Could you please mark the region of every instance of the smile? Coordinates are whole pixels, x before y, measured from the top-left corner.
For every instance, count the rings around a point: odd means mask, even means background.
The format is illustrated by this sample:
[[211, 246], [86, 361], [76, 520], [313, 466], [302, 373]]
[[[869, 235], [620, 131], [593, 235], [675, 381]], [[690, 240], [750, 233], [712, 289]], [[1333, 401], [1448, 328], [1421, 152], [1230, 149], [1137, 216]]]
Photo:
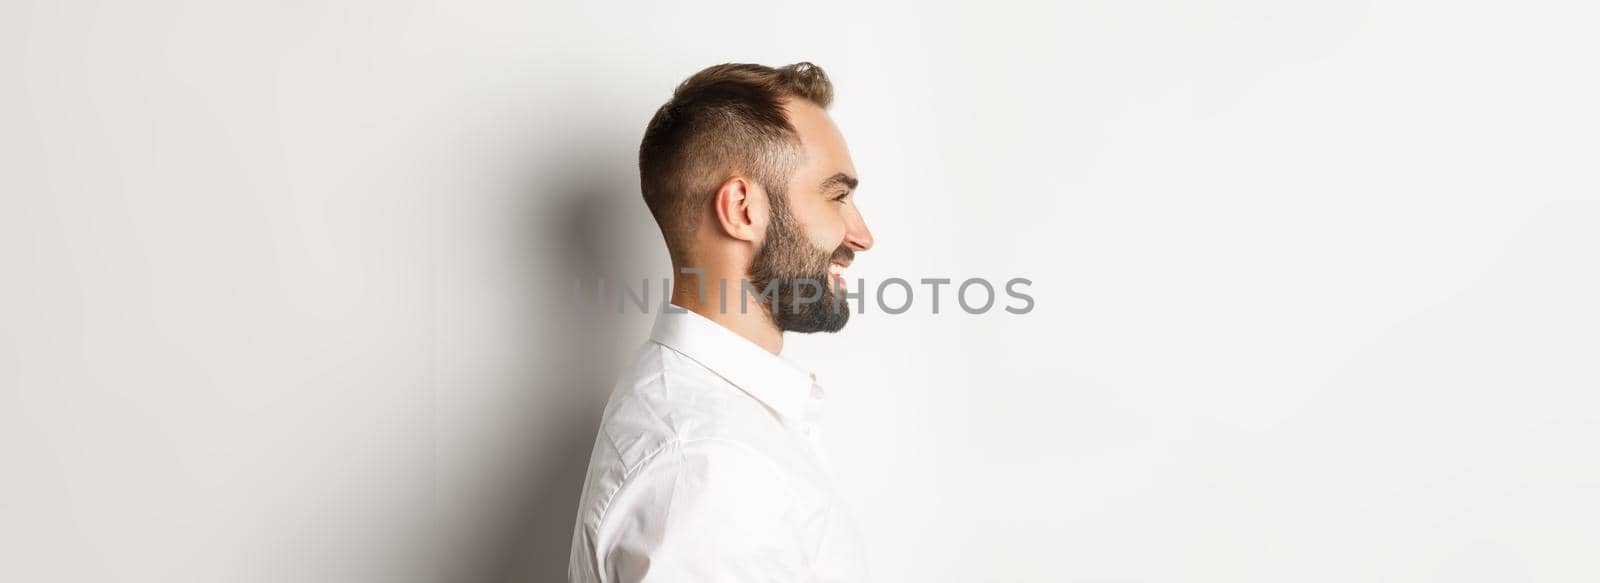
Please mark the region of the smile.
[[828, 271], [833, 277], [836, 287], [842, 290], [847, 289], [846, 282], [844, 275], [844, 271], [849, 265], [838, 262], [831, 262], [829, 266]]

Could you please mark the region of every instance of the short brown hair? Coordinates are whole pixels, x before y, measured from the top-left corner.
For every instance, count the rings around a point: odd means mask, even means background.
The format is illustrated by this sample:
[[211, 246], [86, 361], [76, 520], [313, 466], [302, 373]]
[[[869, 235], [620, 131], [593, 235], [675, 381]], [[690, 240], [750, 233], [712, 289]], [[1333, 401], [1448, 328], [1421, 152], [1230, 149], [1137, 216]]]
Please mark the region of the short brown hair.
[[823, 70], [810, 62], [802, 62], [776, 68], [753, 64], [722, 64], [709, 67], [684, 80], [649, 122], [639, 150], [641, 189], [646, 203], [662, 231], [675, 264], [687, 265], [686, 244], [699, 210], [727, 178], [742, 173], [762, 185], [770, 195], [781, 198], [787, 180], [795, 166], [800, 152], [798, 134], [781, 109], [786, 99], [806, 99], [825, 109], [832, 103], [833, 86]]

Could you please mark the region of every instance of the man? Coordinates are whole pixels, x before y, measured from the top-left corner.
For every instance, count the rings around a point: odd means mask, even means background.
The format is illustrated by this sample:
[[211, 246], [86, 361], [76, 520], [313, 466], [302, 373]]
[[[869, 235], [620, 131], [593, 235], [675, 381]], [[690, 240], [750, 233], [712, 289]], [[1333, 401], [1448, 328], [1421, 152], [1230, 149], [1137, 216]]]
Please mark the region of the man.
[[862, 581], [866, 577], [859, 535], [832, 482], [817, 430], [822, 393], [813, 376], [780, 357], [784, 332], [838, 331], [849, 318], [848, 304], [842, 274], [858, 252], [870, 249], [874, 241], [852, 199], [858, 177], [841, 134], [827, 113], [833, 89], [823, 70], [807, 62], [778, 68], [736, 63], [709, 67], [684, 81], [648, 124], [640, 149], [641, 185], [646, 202], [664, 236], [676, 274], [672, 300], [658, 316], [650, 337], [616, 387], [604, 414], [582, 494], [568, 573], [573, 583], [813, 581]]

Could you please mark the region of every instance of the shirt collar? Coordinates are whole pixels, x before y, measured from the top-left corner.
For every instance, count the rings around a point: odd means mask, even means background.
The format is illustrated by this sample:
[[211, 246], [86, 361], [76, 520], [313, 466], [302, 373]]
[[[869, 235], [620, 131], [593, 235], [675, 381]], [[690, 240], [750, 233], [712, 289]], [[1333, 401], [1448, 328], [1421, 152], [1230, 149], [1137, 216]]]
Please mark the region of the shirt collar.
[[732, 331], [696, 313], [674, 306], [663, 310], [658, 315], [650, 336], [651, 340], [673, 349], [704, 366], [770, 408], [787, 424], [801, 424], [816, 414], [808, 409], [808, 401], [820, 395], [820, 389], [814, 392], [815, 376]]

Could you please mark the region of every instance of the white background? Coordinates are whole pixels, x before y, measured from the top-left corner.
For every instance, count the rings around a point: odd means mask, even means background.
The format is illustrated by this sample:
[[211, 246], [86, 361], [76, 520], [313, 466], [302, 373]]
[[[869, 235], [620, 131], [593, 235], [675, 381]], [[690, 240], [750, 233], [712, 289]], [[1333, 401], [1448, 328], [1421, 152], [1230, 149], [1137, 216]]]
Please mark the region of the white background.
[[635, 151], [646, 120], [679, 80], [714, 62], [820, 63], [839, 88], [834, 111], [863, 178], [858, 201], [879, 242], [852, 269], [858, 277], [1031, 277], [1037, 306], [1031, 315], [940, 313], [859, 316], [839, 335], [791, 338], [787, 356], [813, 368], [829, 391], [828, 440], [881, 582], [1600, 581], [1600, 172], [1600, 20], [1584, 2], [1210, 2], [649, 4], [489, 2], [9, 2], [0, 17], [0, 581], [500, 582], [561, 580], [583, 470], [601, 403], [620, 362], [644, 337], [652, 315], [586, 316], [569, 305], [572, 278], [665, 276], [666, 255], [637, 191]]

